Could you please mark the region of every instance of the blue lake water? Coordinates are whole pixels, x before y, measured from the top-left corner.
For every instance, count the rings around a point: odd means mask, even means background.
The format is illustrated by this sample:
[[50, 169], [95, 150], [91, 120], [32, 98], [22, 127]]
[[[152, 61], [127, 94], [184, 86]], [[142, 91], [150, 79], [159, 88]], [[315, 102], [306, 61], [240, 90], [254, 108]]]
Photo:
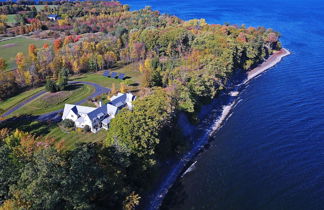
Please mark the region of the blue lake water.
[[156, 10], [176, 15], [185, 20], [193, 18], [205, 18], [208, 23], [223, 23], [244, 24], [248, 26], [264, 26], [280, 32], [283, 45], [293, 53], [275, 67], [253, 80], [249, 84], [240, 94], [240, 99], [231, 116], [220, 130], [211, 137], [211, 147], [196, 158], [197, 162], [195, 169], [182, 178], [179, 185], [174, 191], [172, 199], [175, 204], [171, 209], [283, 209], [324, 209], [324, 53], [324, 1], [314, 0], [297, 1], [283, 0], [279, 1], [263, 0], [194, 0], [179, 1], [169, 0], [123, 0], [134, 9], [138, 9], [150, 4]]

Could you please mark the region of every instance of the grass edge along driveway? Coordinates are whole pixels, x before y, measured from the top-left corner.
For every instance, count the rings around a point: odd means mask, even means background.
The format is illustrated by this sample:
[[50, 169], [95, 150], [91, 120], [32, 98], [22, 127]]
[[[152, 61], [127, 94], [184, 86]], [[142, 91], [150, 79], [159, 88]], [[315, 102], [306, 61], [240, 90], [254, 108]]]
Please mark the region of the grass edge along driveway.
[[46, 94], [40, 96], [25, 104], [18, 110], [9, 115], [10, 116], [25, 114], [38, 115], [40, 115], [52, 112], [58, 110], [62, 109], [66, 103], [70, 103], [72, 104], [84, 99], [88, 97], [95, 92], [95, 88], [93, 86], [85, 84], [82, 84], [81, 87], [72, 92], [72, 93], [68, 98], [64, 98], [63, 100], [58, 102], [57, 104], [53, 104], [53, 106], [46, 107], [42, 107], [42, 100], [46, 97], [52, 93], [44, 93]]

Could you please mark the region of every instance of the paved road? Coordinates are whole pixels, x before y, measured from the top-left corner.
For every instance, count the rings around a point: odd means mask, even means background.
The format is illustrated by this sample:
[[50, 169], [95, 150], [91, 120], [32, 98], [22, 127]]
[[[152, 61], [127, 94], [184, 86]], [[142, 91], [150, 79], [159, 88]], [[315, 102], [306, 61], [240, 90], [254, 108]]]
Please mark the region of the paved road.
[[6, 117], [11, 114], [15, 111], [19, 109], [26, 104], [40, 96], [44, 94], [45, 93], [47, 92], [45, 91], [42, 91], [38, 92], [38, 93], [23, 101], [17, 105], [10, 109], [8, 111], [1, 115], [1, 117]]
[[[93, 98], [104, 93], [106, 93], [110, 91], [110, 89], [108, 88], [103, 87], [95, 83], [82, 81], [70, 81], [69, 84], [81, 84], [90, 85], [94, 87], [95, 88], [95, 92], [86, 98], [76, 103], [78, 105], [86, 102], [88, 99]], [[40, 91], [40, 92], [27, 99], [10, 109], [1, 116], [2, 117], [6, 117], [13, 113], [15, 111], [19, 109], [31, 101], [42, 95], [46, 93], [46, 91]], [[58, 121], [60, 120], [60, 115], [58, 114], [64, 110], [62, 109], [55, 111], [37, 116], [36, 119], [36, 120], [47, 121], [47, 120]]]

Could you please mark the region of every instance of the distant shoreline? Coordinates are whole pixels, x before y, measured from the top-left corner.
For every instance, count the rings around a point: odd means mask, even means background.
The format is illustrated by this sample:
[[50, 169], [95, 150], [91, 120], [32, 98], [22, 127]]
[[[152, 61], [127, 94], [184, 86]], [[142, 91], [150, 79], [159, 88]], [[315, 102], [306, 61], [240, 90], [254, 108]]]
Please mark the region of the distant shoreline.
[[[206, 130], [206, 134], [199, 139], [195, 143], [190, 150], [191, 151], [186, 152], [174, 167], [170, 169], [164, 180], [161, 184], [157, 192], [153, 194], [150, 200], [148, 209], [152, 210], [156, 210], [160, 208], [164, 199], [168, 192], [182, 174], [184, 176], [188, 167], [190, 167], [189, 163], [194, 159], [209, 141], [209, 137], [221, 128], [222, 124], [228, 117], [231, 111], [235, 104], [235, 100], [239, 94], [239, 91], [236, 91], [243, 85], [244, 85], [252, 79], [266, 71], [277, 64], [281, 61], [283, 57], [287, 56], [291, 53], [287, 49], [283, 48], [276, 52], [271, 55], [263, 62], [253, 69], [245, 73], [246, 75], [245, 79], [232, 90], [230, 90], [225, 94], [233, 99], [228, 103], [221, 107], [221, 114], [215, 120], [211, 125], [209, 129]], [[216, 100], [224, 100], [227, 98], [223, 99], [217, 97]]]

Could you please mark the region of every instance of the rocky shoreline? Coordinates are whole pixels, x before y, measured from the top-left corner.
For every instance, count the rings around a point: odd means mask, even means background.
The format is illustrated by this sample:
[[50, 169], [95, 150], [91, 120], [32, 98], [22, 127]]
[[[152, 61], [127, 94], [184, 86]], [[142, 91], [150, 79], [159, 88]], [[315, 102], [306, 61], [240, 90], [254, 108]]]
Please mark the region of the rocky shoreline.
[[[204, 132], [199, 132], [200, 137], [193, 144], [191, 150], [185, 153], [175, 166], [173, 166], [156, 192], [150, 199], [150, 202], [147, 208], [151, 210], [159, 209], [170, 188], [173, 186], [180, 176], [185, 175], [186, 171], [190, 166], [192, 164], [192, 160], [203, 150], [205, 145], [209, 142], [209, 137], [217, 131], [221, 127], [224, 122], [229, 116], [233, 107], [235, 106], [239, 93], [244, 87], [244, 85], [252, 79], [261, 74], [281, 61], [283, 57], [289, 55], [290, 53], [287, 49], [283, 48], [281, 50], [274, 53], [266, 60], [255, 68], [247, 72], [243, 76], [243, 80], [240, 76], [240, 81], [233, 84], [233, 87], [226, 91], [220, 96], [213, 100], [213, 102], [201, 109], [200, 118], [201, 118], [214, 108], [217, 111], [211, 115], [214, 119], [208, 129], [204, 129]], [[185, 135], [189, 136], [193, 134], [194, 129], [190, 129], [190, 132], [186, 132], [186, 128], [193, 127], [186, 118], [182, 115], [180, 122], [182, 128], [183, 128]]]

